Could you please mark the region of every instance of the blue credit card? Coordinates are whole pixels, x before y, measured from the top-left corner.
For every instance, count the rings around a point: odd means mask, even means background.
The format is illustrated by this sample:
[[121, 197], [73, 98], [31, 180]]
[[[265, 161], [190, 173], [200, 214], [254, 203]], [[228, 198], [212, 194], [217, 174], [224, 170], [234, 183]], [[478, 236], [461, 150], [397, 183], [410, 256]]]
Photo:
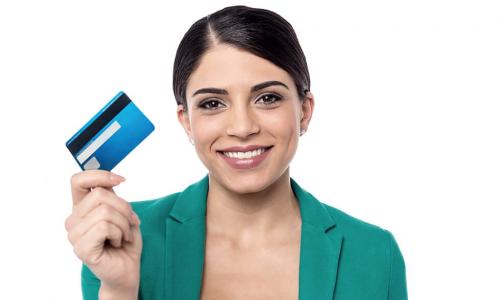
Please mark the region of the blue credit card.
[[139, 109], [124, 92], [120, 92], [112, 99], [89, 121], [74, 135], [66, 142], [66, 146], [77, 162], [82, 170], [86, 170], [97, 169], [110, 171], [147, 137], [154, 130], [154, 126], [151, 122]]

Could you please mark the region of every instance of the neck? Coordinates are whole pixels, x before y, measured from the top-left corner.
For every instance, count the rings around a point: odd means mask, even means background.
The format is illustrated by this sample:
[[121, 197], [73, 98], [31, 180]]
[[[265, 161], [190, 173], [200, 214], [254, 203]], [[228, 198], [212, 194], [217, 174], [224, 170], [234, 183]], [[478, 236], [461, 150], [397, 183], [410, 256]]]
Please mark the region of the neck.
[[241, 194], [230, 191], [211, 178], [209, 182], [209, 190], [207, 198], [207, 228], [210, 233], [222, 235], [243, 242], [254, 243], [256, 239], [261, 239], [265, 237], [269, 237], [274, 234], [281, 235], [297, 228], [301, 224], [300, 215], [300, 209], [290, 184], [289, 169], [287, 169], [280, 178], [264, 190], [254, 193]]

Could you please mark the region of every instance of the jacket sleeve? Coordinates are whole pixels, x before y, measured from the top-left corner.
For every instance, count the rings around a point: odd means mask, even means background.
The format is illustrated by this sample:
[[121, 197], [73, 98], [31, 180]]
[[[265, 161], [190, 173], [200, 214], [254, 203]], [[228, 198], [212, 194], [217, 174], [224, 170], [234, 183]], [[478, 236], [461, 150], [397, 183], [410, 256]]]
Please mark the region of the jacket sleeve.
[[390, 264], [389, 273], [388, 296], [388, 300], [407, 300], [408, 298], [407, 294], [406, 275], [406, 269], [404, 259], [397, 243], [392, 233], [388, 231], [389, 237], [389, 256]]
[[81, 284], [83, 300], [98, 300], [99, 289], [100, 287], [101, 282], [100, 281], [85, 264], [82, 264], [81, 277]]

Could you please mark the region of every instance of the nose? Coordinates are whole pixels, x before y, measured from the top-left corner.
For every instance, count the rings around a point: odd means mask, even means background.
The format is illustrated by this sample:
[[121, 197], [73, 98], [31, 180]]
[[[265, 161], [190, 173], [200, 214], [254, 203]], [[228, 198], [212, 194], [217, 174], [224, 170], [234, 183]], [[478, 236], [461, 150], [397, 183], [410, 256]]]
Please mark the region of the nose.
[[226, 130], [226, 133], [231, 136], [236, 136], [242, 138], [246, 138], [251, 135], [259, 132], [260, 128], [256, 119], [252, 111], [248, 107], [248, 105], [245, 104], [241, 105], [236, 105], [230, 110], [230, 114], [229, 123]]

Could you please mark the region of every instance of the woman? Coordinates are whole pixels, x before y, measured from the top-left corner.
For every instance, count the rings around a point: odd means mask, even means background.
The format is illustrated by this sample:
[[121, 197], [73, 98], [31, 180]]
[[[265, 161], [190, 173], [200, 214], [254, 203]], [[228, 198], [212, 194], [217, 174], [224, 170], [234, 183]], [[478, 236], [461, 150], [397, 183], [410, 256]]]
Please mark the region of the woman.
[[314, 103], [306, 60], [291, 25], [279, 15], [267, 10], [236, 6], [223, 9], [197, 21], [184, 36], [178, 48], [174, 64], [173, 86], [177, 104], [177, 117], [208, 171], [207, 175], [181, 192], [153, 200], [129, 203], [116, 195], [112, 188], [124, 181], [123, 177], [104, 171], [85, 171], [72, 176], [73, 213], [66, 220], [67, 235], [82, 263], [82, 291], [85, 299], [262, 299], [407, 299], [404, 261], [391, 232], [363, 222], [319, 201], [290, 178], [289, 165], [297, 149], [299, 136], [306, 132], [313, 113]]

